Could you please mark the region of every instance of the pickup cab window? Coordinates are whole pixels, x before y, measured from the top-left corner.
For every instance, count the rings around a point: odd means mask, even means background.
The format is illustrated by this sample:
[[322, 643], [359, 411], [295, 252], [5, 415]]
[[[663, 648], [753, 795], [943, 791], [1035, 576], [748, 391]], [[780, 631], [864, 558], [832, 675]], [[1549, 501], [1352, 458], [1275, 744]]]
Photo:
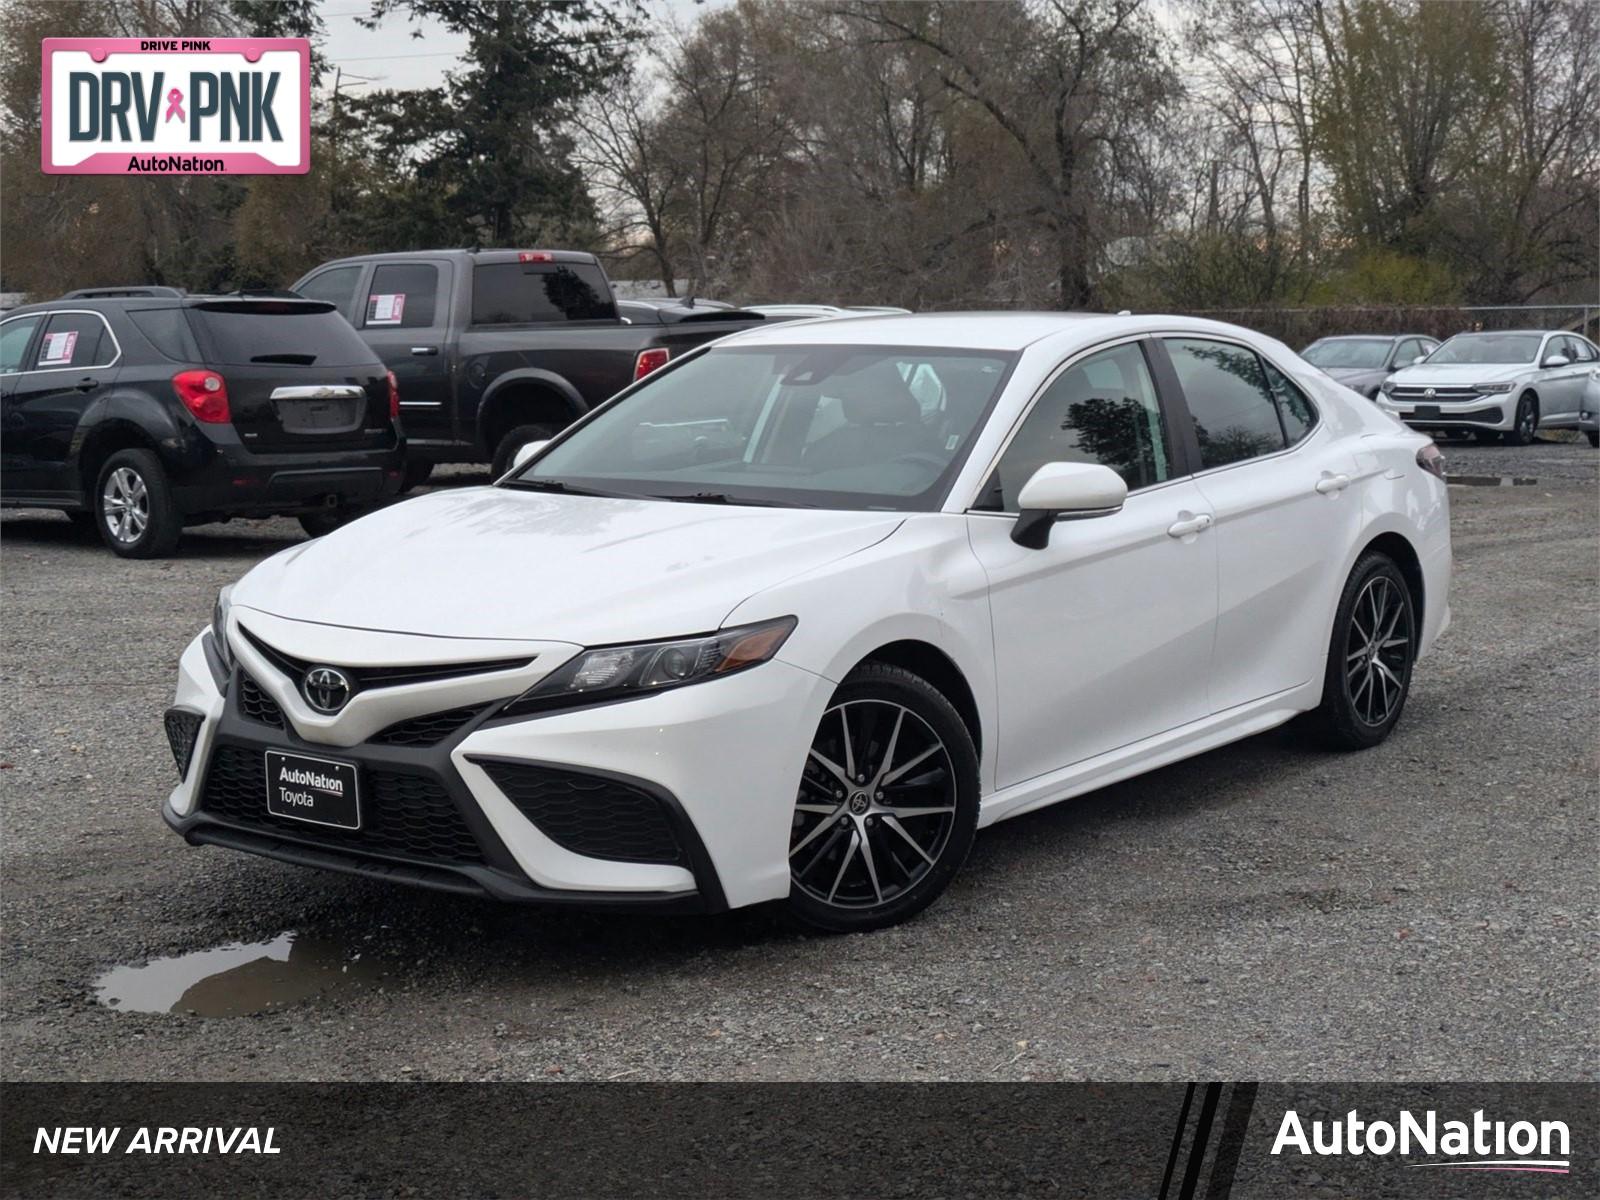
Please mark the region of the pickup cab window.
[[374, 271], [363, 308], [362, 323], [366, 328], [430, 328], [436, 324], [440, 272], [437, 266], [429, 263], [380, 264]]
[[473, 275], [472, 324], [477, 325], [525, 324], [593, 320], [617, 320], [617, 311], [603, 272], [597, 265], [585, 263], [499, 263], [475, 265]]

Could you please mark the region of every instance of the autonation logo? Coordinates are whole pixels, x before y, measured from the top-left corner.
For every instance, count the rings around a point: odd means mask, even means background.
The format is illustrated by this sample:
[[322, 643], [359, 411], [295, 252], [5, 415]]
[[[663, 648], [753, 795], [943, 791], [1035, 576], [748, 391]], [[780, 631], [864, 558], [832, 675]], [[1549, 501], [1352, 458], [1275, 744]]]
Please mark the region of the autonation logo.
[[1464, 1170], [1566, 1174], [1570, 1173], [1570, 1133], [1563, 1121], [1488, 1120], [1482, 1109], [1474, 1112], [1470, 1120], [1440, 1120], [1436, 1112], [1429, 1110], [1420, 1116], [1402, 1108], [1394, 1120], [1364, 1120], [1355, 1109], [1340, 1118], [1304, 1120], [1296, 1110], [1285, 1111], [1271, 1154], [1280, 1155], [1289, 1150], [1316, 1156], [1423, 1156], [1433, 1161], [1406, 1163], [1411, 1167], [1431, 1167]]

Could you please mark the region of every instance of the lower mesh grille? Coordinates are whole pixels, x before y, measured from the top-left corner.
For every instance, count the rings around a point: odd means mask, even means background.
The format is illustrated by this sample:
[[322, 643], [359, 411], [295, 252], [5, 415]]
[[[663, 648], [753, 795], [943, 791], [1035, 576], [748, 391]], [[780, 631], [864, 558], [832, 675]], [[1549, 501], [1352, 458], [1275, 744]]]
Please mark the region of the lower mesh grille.
[[364, 767], [360, 769], [362, 830], [344, 830], [276, 817], [268, 813], [264, 754], [259, 750], [223, 744], [213, 755], [202, 793], [199, 809], [237, 825], [266, 830], [334, 848], [398, 856], [429, 862], [483, 863], [482, 851], [444, 787], [430, 776]]
[[433, 746], [455, 733], [480, 713], [487, 704], [453, 709], [412, 718], [387, 727], [371, 737], [369, 741], [380, 744], [410, 746]]
[[656, 863], [683, 863], [684, 857], [663, 800], [632, 785], [592, 775], [540, 766], [478, 760], [478, 764], [522, 814], [554, 842], [573, 853], [610, 860]]
[[248, 674], [240, 673], [239, 703], [241, 714], [248, 719], [280, 729], [285, 728], [284, 714], [280, 706]]
[[175, 761], [180, 779], [186, 778], [203, 719], [199, 713], [173, 707], [164, 714], [164, 726]]

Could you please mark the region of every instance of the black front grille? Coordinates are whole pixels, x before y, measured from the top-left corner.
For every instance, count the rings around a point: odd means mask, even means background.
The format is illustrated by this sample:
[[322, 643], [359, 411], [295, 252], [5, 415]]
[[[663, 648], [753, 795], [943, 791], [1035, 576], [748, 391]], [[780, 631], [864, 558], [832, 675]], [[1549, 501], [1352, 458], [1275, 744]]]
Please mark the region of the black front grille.
[[186, 778], [203, 719], [200, 714], [180, 708], [171, 708], [164, 714], [164, 726], [175, 761], [180, 779]]
[[685, 859], [664, 801], [644, 790], [612, 779], [541, 766], [475, 759], [516, 808], [553, 841], [574, 853], [609, 860], [656, 863], [682, 863]]
[[240, 679], [239, 701], [240, 711], [245, 718], [280, 729], [286, 728], [282, 708], [249, 675], [241, 672]]
[[1481, 398], [1482, 394], [1475, 387], [1459, 385], [1428, 387], [1424, 385], [1393, 385], [1390, 392], [1391, 398], [1398, 401], [1413, 403], [1450, 403], [1468, 401]]
[[200, 809], [232, 824], [264, 830], [331, 847], [440, 863], [483, 863], [482, 851], [444, 787], [430, 775], [360, 767], [361, 830], [344, 830], [276, 817], [267, 812], [267, 789], [263, 751], [225, 744], [214, 753], [201, 796]]
[[380, 731], [367, 740], [379, 744], [405, 746], [432, 746], [451, 736], [485, 709], [488, 705], [477, 705], [432, 713], [398, 722]]
[[[533, 661], [534, 655], [522, 658], [439, 664], [424, 664], [387, 667], [356, 667], [334, 664], [349, 678], [355, 690], [407, 685], [521, 668]], [[254, 647], [287, 677], [299, 681], [317, 663], [289, 655], [267, 644], [246, 629], [242, 633]]]

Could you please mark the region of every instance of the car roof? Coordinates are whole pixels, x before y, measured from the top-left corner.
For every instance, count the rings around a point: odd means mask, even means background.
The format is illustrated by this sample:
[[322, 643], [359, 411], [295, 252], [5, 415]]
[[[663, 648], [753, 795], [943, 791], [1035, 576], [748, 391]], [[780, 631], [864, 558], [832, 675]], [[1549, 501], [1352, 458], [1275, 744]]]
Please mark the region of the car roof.
[[[1079, 313], [1011, 312], [944, 312], [903, 315], [851, 314], [764, 326], [736, 334], [718, 344], [748, 345], [833, 344], [899, 345], [1016, 351], [1046, 337], [1070, 331], [1115, 333], [1118, 329], [1147, 329], [1151, 318]], [[1216, 323], [1175, 318], [1171, 319], [1196, 328], [1209, 327]]]
[[599, 260], [591, 253], [567, 250], [548, 250], [535, 247], [522, 249], [439, 249], [352, 255], [317, 264], [311, 271], [335, 265], [415, 261], [423, 259], [443, 259], [484, 264], [517, 263], [521, 254], [547, 255], [550, 262], [594, 264]]

